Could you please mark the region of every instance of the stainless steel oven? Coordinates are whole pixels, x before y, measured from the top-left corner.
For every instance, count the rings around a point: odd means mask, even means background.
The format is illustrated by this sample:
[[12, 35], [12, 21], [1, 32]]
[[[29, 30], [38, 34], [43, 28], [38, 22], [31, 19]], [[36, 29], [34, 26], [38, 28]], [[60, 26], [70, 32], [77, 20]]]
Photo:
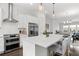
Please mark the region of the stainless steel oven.
[[4, 44], [5, 48], [5, 52], [13, 50], [20, 47], [19, 45], [20, 45], [19, 35], [17, 34], [5, 34], [4, 37], [4, 42], [5, 40]]
[[28, 26], [28, 36], [30, 37], [34, 36], [38, 36], [38, 24], [34, 23], [29, 23]]

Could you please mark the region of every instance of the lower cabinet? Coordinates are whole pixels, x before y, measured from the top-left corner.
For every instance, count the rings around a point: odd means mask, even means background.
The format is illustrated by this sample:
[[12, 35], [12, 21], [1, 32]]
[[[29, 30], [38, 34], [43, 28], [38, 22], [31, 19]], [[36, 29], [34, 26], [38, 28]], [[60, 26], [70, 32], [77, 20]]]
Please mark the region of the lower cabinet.
[[2, 35], [0, 35], [0, 54], [4, 52], [4, 40]]
[[48, 56], [48, 49], [40, 46], [39, 45], [35, 45], [35, 56]]
[[55, 46], [57, 45], [53, 45], [47, 48], [42, 47], [38, 45], [35, 45], [35, 56], [61, 56], [62, 54], [62, 49], [61, 51], [62, 46], [57, 46], [59, 45]]

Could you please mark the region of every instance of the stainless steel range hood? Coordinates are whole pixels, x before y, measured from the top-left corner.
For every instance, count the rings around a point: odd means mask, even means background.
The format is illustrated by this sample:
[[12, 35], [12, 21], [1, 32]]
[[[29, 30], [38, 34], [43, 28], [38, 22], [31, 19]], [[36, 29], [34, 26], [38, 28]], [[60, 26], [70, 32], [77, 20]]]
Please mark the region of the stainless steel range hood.
[[17, 20], [13, 18], [13, 3], [8, 3], [8, 18], [4, 19], [3, 22], [10, 22], [14, 23], [19, 22]]

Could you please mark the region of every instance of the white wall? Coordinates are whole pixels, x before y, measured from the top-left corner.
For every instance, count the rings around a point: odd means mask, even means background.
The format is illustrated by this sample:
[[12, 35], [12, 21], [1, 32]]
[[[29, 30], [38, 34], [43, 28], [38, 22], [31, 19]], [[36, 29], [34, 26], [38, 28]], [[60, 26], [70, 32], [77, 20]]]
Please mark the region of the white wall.
[[52, 32], [53, 32], [53, 27], [52, 29], [53, 25], [53, 22], [52, 24], [53, 20], [48, 14], [45, 15], [46, 23], [49, 24], [49, 31]]
[[53, 32], [54, 34], [56, 30], [59, 30], [59, 24], [61, 21], [59, 17], [58, 19], [55, 15], [55, 17], [51, 16], [50, 18], [49, 14], [46, 14], [45, 18], [46, 16], [45, 20], [46, 18], [46, 23], [49, 24], [49, 31]]
[[[79, 18], [78, 14], [77, 15], [70, 16], [70, 18], [65, 17], [65, 15], [62, 16], [57, 13], [61, 13], [60, 11], [64, 11], [65, 12], [64, 10], [69, 9], [73, 5], [74, 6], [73, 8], [75, 8], [75, 6], [77, 6], [76, 8], [78, 7], [78, 4], [75, 5], [75, 4], [67, 4], [67, 7], [66, 4], [56, 4], [58, 7], [55, 8], [58, 8], [56, 9], [56, 17], [57, 19], [53, 19], [53, 16], [52, 15], [51, 16], [48, 16], [48, 15], [46, 16], [46, 22], [49, 23], [49, 25], [50, 27], [49, 28], [51, 29], [49, 31], [54, 31], [59, 29], [59, 23], [64, 21], [64, 20], [68, 20], [71, 19], [72, 21], [73, 19], [75, 20], [76, 19], [78, 20]], [[19, 3], [17, 4], [17, 3], [14, 3], [14, 18], [18, 20], [18, 17], [19, 15], [24, 14], [25, 16], [26, 14], [33, 15], [33, 16], [36, 16], [36, 17], [40, 15], [37, 15], [38, 12], [37, 9], [36, 9], [37, 7], [35, 7], [35, 5], [32, 6], [28, 4], [22, 4], [22, 3]], [[7, 3], [0, 3], [0, 8], [2, 9], [2, 19], [4, 19], [7, 18], [8, 15], [8, 8], [7, 7], [8, 7], [8, 4]], [[49, 8], [46, 7], [49, 11], [50, 9], [53, 10], [51, 9], [51, 6], [47, 5]], [[64, 9], [61, 8], [60, 6], [62, 6], [63, 7], [63, 5], [66, 6], [66, 8]], [[50, 12], [48, 11], [48, 14], [53, 13], [51, 11]], [[25, 5], [27, 5], [25, 6]], [[36, 8], [34, 9], [34, 8]], [[50, 9], [49, 9], [50, 8]], [[73, 9], [72, 10], [73, 10]], [[57, 14], [58, 14], [58, 15]], [[58, 18], [59, 17], [59, 18]]]
[[0, 31], [1, 34], [17, 34], [18, 32], [18, 23], [14, 24], [15, 23], [3, 23], [1, 28]]
[[[19, 26], [18, 26], [19, 28], [26, 28], [27, 29], [27, 32], [28, 32], [28, 24], [29, 22], [38, 24], [39, 27], [39, 35], [41, 35], [45, 31], [45, 16], [44, 15], [38, 15], [42, 17], [34, 17], [29, 15], [21, 15], [19, 16]], [[27, 34], [28, 34], [28, 33]]]
[[[18, 27], [17, 29], [18, 25], [16, 22], [16, 24], [14, 23], [6, 23], [0, 22], [1, 26], [0, 31], [1, 34], [9, 34], [14, 33], [12, 34], [18, 33]], [[0, 21], [1, 21], [6, 18], [8, 18], [8, 4], [6, 3], [0, 3], [0, 7], [2, 12], [0, 14], [1, 14], [1, 18]], [[17, 14], [15, 16], [17, 17], [18, 16], [17, 13], [17, 9], [15, 13]], [[16, 19], [16, 18], [15, 17], [15, 19]]]
[[60, 21], [56, 21], [58, 20], [56, 18], [46, 17], [46, 23], [50, 24], [49, 25], [49, 31], [53, 32], [54, 34], [56, 30], [59, 30], [59, 25]]
[[[35, 16], [37, 14], [34, 15], [33, 13], [31, 16], [31, 13], [30, 15], [27, 9], [25, 8], [24, 10], [24, 7], [20, 6], [20, 4], [14, 4], [13, 8], [14, 6], [13, 12], [14, 10], [13, 15], [13, 17], [17, 20], [21, 22], [23, 22], [25, 20], [21, 19], [23, 20], [19, 20], [19, 16], [22, 15], [24, 15], [29, 14], [31, 17], [33, 15], [36, 17], [40, 19], [41, 19], [41, 22], [44, 18], [45, 20], [44, 16], [45, 15], [39, 12], [38, 11], [37, 16]], [[6, 24], [8, 23], [4, 24], [2, 22], [2, 27], [0, 29], [0, 33], [12, 33], [10, 32], [14, 33], [12, 32], [16, 33], [17, 30], [18, 32], [18, 27], [17, 29], [18, 25], [16, 24], [10, 24], [12, 23]], [[2, 15], [1, 19], [2, 17], [1, 21], [2, 20], [8, 17], [8, 4], [6, 3], [0, 3], [0, 7], [2, 11], [1, 17]], [[45, 17], [49, 20], [50, 17]], [[33, 12], [33, 11], [34, 10], [30, 11]], [[51, 22], [50, 20], [49, 23]], [[25, 5], [27, 5], [26, 3]], [[23, 26], [25, 26], [24, 24]], [[52, 28], [51, 26], [50, 28]], [[21, 4], [21, 5], [22, 5], [23, 4]], [[31, 7], [32, 7], [32, 6], [31, 5]], [[27, 12], [28, 12], [28, 13], [27, 14]], [[47, 20], [47, 22], [48, 22], [48, 21]], [[23, 23], [21, 23], [21, 24], [22, 24]], [[41, 26], [42, 26], [42, 25], [41, 24]], [[6, 29], [7, 28], [9, 29]]]

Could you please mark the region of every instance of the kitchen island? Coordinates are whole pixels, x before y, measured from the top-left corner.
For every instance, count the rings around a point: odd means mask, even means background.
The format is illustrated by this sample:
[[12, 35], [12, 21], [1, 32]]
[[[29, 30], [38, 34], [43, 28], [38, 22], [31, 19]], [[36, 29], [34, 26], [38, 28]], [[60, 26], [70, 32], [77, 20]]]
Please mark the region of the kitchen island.
[[48, 47], [49, 47], [59, 41], [63, 39], [62, 35], [56, 34], [52, 34], [48, 37], [43, 36], [45, 35], [31, 37], [26, 37], [24, 41], [23, 42], [23, 56], [48, 56]]

